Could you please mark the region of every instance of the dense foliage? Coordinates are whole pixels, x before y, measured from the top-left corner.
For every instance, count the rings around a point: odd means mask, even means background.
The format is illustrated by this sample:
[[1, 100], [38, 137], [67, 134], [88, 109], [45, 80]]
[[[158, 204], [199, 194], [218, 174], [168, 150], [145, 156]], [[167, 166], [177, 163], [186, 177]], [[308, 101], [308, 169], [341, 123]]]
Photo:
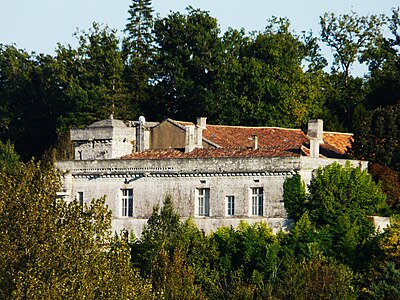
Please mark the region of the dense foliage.
[[104, 199], [95, 200], [89, 205], [81, 206], [75, 201], [67, 203], [55, 197], [60, 185], [59, 176], [51, 166], [34, 162], [22, 163], [10, 145], [0, 143], [0, 244], [0, 298], [5, 299], [63, 299], [68, 298], [111, 299], [308, 299], [397, 298], [399, 278], [399, 220], [393, 219], [392, 226], [382, 234], [375, 234], [369, 216], [386, 208], [385, 197], [366, 172], [334, 164], [318, 171], [305, 192], [304, 185], [296, 175], [287, 179], [284, 189], [285, 198], [293, 200], [285, 204], [289, 212], [298, 211], [293, 216], [296, 222], [291, 232], [274, 234], [265, 222], [250, 224], [243, 222], [236, 228], [222, 227], [215, 232], [206, 234], [199, 230], [191, 218], [183, 222], [174, 209], [172, 197], [167, 197], [161, 207], [155, 207], [141, 236], [129, 238], [124, 232], [113, 238], [110, 231], [111, 213], [104, 205]]
[[[217, 20], [204, 11], [189, 7], [185, 13], [172, 12], [165, 17], [154, 16], [151, 0], [132, 0], [126, 25], [121, 37], [118, 30], [94, 23], [91, 29], [75, 32], [79, 46], [58, 45], [54, 55], [29, 53], [12, 45], [0, 45], [0, 139], [4, 142], [9, 139], [23, 159], [27, 161], [33, 156], [39, 157], [50, 148], [58, 148], [58, 158], [69, 158], [67, 130], [73, 126], [84, 126], [113, 114], [118, 119], [137, 119], [141, 113], [154, 120], [160, 120], [166, 117], [189, 120], [199, 116], [207, 116], [210, 122], [238, 125], [277, 126], [304, 128], [309, 118], [324, 118], [326, 130], [355, 131], [360, 148], [369, 150], [354, 153], [370, 159], [375, 156], [372, 136], [386, 134], [378, 129], [379, 123], [374, 121], [383, 113], [373, 111], [379, 107], [383, 111], [390, 104], [396, 112], [399, 98], [399, 34], [400, 22], [398, 9], [393, 9], [391, 16], [359, 16], [354, 13], [343, 15], [326, 14], [322, 16], [320, 36], [309, 33], [297, 34], [291, 29], [289, 19], [273, 17], [266, 22], [264, 31], [248, 33], [232, 28], [222, 33]], [[366, 64], [370, 69], [364, 78], [352, 75], [352, 68], [357, 63]], [[330, 47], [333, 55], [333, 65], [329, 72], [326, 67], [329, 57], [323, 57], [320, 47], [322, 43]], [[399, 125], [394, 122], [388, 124], [390, 133]], [[384, 148], [384, 156], [390, 155], [390, 149]], [[384, 164], [392, 163], [388, 157]]]
[[51, 164], [47, 166], [33, 161], [26, 163], [18, 162], [9, 145], [0, 144], [0, 299], [64, 299], [68, 298], [103, 299], [150, 299], [153, 295], [150, 285], [138, 275], [138, 271], [130, 267], [130, 251], [127, 238], [112, 238], [110, 234], [111, 224], [111, 213], [104, 204], [104, 199], [95, 200], [89, 205], [82, 206], [76, 201], [68, 203], [61, 199], [57, 200], [56, 193], [61, 189], [59, 176]]
[[[217, 20], [204, 11], [189, 7], [185, 13], [172, 12], [166, 17], [154, 17], [150, 0], [132, 0], [123, 37], [114, 29], [94, 23], [90, 29], [77, 32], [78, 47], [58, 44], [55, 55], [28, 53], [14, 45], [0, 45], [0, 299], [54, 299], [77, 298], [100, 299], [350, 299], [398, 299], [400, 295], [400, 221], [393, 217], [392, 226], [382, 234], [375, 234], [369, 216], [378, 213], [399, 213], [400, 129], [400, 25], [399, 8], [393, 8], [391, 16], [326, 15], [321, 17], [320, 37], [311, 33], [297, 34], [290, 29], [290, 20], [274, 17], [267, 21], [265, 31], [249, 33], [231, 28], [222, 33]], [[59, 178], [52, 168], [32, 160], [32, 156], [40, 157], [56, 147], [58, 158], [68, 158], [70, 154], [68, 130], [71, 126], [84, 126], [111, 115], [121, 119], [136, 119], [141, 113], [157, 121], [167, 117], [189, 120], [201, 115], [209, 117], [210, 122], [236, 125], [304, 127], [309, 118], [323, 118], [326, 130], [354, 131], [353, 156], [377, 162], [369, 168], [377, 185], [368, 174], [357, 169], [335, 165], [317, 171], [307, 191], [298, 175], [286, 180], [284, 188], [285, 208], [296, 223], [291, 233], [274, 235], [265, 223], [250, 224], [242, 223], [237, 229], [224, 227], [207, 235], [201, 232], [190, 218], [183, 223], [173, 208], [173, 199], [167, 198], [161, 208], [156, 207], [142, 235], [129, 241], [127, 237], [110, 238], [110, 213], [104, 206], [103, 198], [83, 208], [76, 202], [66, 203], [55, 198], [60, 186]], [[327, 72], [327, 58], [321, 54], [320, 43], [331, 47], [333, 54], [333, 64]], [[368, 71], [363, 78], [352, 75], [352, 67], [357, 63], [367, 64]]]
[[154, 290], [170, 299], [305, 299], [347, 299], [364, 298], [379, 299], [398, 295], [398, 234], [398, 221], [393, 221], [393, 226], [382, 234], [376, 234], [370, 216], [386, 209], [385, 196], [369, 174], [356, 168], [333, 164], [317, 171], [310, 184], [306, 193], [304, 184], [297, 175], [287, 178], [284, 188], [285, 201], [290, 200], [285, 206], [295, 219], [296, 223], [290, 233], [274, 234], [265, 222], [250, 224], [243, 222], [236, 228], [222, 227], [207, 235], [200, 232], [191, 219], [183, 223], [174, 211], [172, 198], [166, 198], [162, 208], [155, 208], [141, 236], [132, 242], [132, 263], [141, 269], [142, 275], [152, 281]]

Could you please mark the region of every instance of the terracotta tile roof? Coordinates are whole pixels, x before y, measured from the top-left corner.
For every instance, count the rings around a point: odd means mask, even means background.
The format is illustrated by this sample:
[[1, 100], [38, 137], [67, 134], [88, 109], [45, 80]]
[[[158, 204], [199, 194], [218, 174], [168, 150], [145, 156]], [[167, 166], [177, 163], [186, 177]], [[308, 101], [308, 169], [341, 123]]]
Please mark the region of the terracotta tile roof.
[[233, 126], [211, 125], [207, 125], [206, 129], [203, 132], [203, 137], [224, 148], [243, 147], [253, 147], [254, 143], [253, 136], [258, 136], [258, 145], [260, 148], [265, 147], [298, 148], [303, 144], [308, 142], [308, 139], [304, 132], [299, 129], [291, 129], [268, 127], [249, 127]]
[[[306, 156], [310, 156], [309, 145], [310, 138], [300, 129], [292, 129], [273, 127], [250, 127], [238, 126], [216, 125], [207, 124], [206, 129], [203, 130], [203, 139], [219, 148], [213, 149], [209, 148], [205, 149], [195, 149], [187, 154], [181, 149], [153, 149], [138, 153], [134, 153], [123, 157], [123, 159], [141, 159], [172, 158], [207, 158], [230, 157], [249, 157], [254, 156], [269, 157]], [[324, 142], [320, 147], [320, 155], [327, 157], [338, 158], [346, 156], [347, 148], [351, 146], [352, 134], [346, 133], [328, 132], [324, 132]], [[183, 129], [189, 125], [197, 125], [192, 122], [179, 121], [168, 119], [168, 121], [176, 124]], [[254, 151], [254, 136], [258, 136], [258, 149]]]
[[353, 134], [349, 133], [328, 132], [324, 132], [323, 136], [324, 142], [321, 146], [321, 152], [324, 156], [331, 157], [346, 156], [348, 150], [351, 146], [351, 142], [353, 141]]
[[[293, 147], [297, 148], [303, 144], [308, 142], [308, 138], [302, 130], [298, 129], [292, 129], [273, 127], [252, 127], [238, 126], [216, 125], [207, 124], [206, 128], [203, 132], [203, 138], [223, 148], [249, 147], [253, 147], [254, 143], [253, 138], [255, 134], [258, 138], [258, 143], [259, 147]], [[171, 120], [169, 120], [181, 126], [195, 125], [194, 123]]]

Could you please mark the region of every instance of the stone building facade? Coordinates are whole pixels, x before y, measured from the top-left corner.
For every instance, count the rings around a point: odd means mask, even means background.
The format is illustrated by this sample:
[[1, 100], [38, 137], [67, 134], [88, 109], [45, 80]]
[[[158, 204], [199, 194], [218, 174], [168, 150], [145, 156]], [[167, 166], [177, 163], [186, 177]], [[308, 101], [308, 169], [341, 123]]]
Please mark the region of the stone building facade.
[[250, 223], [264, 221], [275, 231], [287, 229], [291, 222], [286, 217], [283, 201], [283, 182], [289, 176], [299, 172], [305, 182], [309, 182], [315, 169], [336, 162], [344, 165], [348, 160], [353, 167], [367, 168], [367, 162], [346, 159], [346, 150], [351, 144], [352, 135], [346, 133], [324, 132], [322, 120], [310, 120], [307, 134], [299, 129], [210, 125], [206, 123], [206, 118], [198, 118], [196, 123], [176, 121], [168, 119], [160, 123], [146, 121], [142, 116], [138, 121], [123, 122], [119, 120], [110, 119], [97, 122], [83, 129], [71, 129], [71, 138], [75, 146], [75, 159], [71, 161], [58, 161], [57, 166], [63, 174], [63, 189], [59, 194], [68, 201], [76, 199], [82, 203], [107, 195], [106, 203], [113, 213], [112, 229], [117, 232], [124, 229], [132, 231], [138, 236], [156, 204], [160, 206], [167, 195], [171, 195], [176, 209], [183, 218], [193, 217], [196, 224], [206, 232], [214, 231], [219, 226], [237, 226], [242, 219]]

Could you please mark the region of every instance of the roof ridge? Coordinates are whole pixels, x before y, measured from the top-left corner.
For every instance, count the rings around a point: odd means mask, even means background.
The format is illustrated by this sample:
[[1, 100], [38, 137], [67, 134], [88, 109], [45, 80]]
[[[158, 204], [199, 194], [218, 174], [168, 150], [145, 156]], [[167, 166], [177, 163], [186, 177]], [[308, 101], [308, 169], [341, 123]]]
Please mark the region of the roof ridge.
[[212, 124], [207, 124], [206, 130], [208, 126], [221, 127], [239, 128], [250, 129], [279, 129], [284, 130], [299, 131], [303, 131], [299, 128], [288, 128], [272, 126], [252, 126], [234, 125], [230, 125]]
[[[180, 123], [180, 122], [183, 123], [191, 123], [191, 122], [179, 121], [169, 118], [167, 118], [166, 121], [168, 121], [173, 124], [183, 129], [185, 129], [185, 126], [181, 124]], [[195, 124], [193, 123], [192, 123], [193, 125]]]
[[[223, 127], [239, 128], [254, 129], [278, 129], [285, 130], [298, 131], [302, 131], [302, 129], [298, 128], [289, 128], [274, 126], [253, 126], [235, 125], [215, 124], [207, 124], [206, 126], [206, 130], [208, 126]], [[170, 118], [166, 119], [169, 120], [182, 126], [182, 125], [178, 123], [188, 123], [193, 125], [197, 125], [193, 122], [189, 121], [185, 121], [175, 120]]]
[[323, 131], [323, 133], [332, 134], [340, 134], [349, 135], [353, 136], [354, 134], [355, 133], [342, 132], [328, 131]]

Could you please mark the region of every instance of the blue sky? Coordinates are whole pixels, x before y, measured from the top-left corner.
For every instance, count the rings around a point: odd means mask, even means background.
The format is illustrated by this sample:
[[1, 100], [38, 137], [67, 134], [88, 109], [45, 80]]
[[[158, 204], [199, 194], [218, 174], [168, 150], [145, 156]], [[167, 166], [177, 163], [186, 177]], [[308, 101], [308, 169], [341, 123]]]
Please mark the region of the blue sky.
[[[58, 43], [76, 45], [76, 40], [73, 34], [78, 29], [89, 29], [94, 21], [119, 30], [124, 28], [128, 14], [128, 10], [131, 0], [0, 0], [0, 44], [16, 44], [18, 48], [39, 53], [48, 53], [52, 54]], [[311, 30], [317, 34], [319, 27], [319, 17], [325, 12], [333, 12], [338, 14], [349, 13], [353, 11], [361, 15], [374, 14], [390, 14], [392, 8], [400, 5], [398, 1], [388, 0], [311, 0], [307, 1], [291, 0], [282, 1], [260, 0], [194, 0], [190, 1], [178, 0], [153, 0], [154, 11], [164, 17], [171, 11], [177, 11], [184, 12], [186, 7], [190, 5], [207, 11], [219, 21], [222, 32], [229, 27], [236, 28], [244, 28], [246, 32], [255, 31], [262, 31], [271, 16], [286, 17], [291, 21], [292, 29], [298, 33]]]

